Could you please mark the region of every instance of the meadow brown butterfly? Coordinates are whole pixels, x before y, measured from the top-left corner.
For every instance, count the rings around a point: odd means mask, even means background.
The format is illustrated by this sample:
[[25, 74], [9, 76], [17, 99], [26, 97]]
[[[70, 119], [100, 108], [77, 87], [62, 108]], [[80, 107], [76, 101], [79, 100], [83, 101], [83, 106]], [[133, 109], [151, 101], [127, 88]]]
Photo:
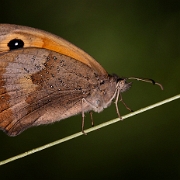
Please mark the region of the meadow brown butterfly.
[[[103, 67], [90, 56], [80, 49], [60, 37], [44, 31], [28, 27], [16, 25], [4, 24], [0, 24], [0, 129], [2, 130], [10, 136], [16, 136], [29, 127], [52, 123], [69, 117], [77, 114], [82, 113], [82, 130], [83, 132], [84, 120], [84, 113], [90, 111], [101, 112], [103, 109], [108, 107], [114, 99], [118, 116], [120, 116], [117, 104], [119, 97], [123, 104], [128, 108], [122, 100], [121, 93], [127, 90], [131, 87], [131, 82], [127, 83], [127, 79], [134, 79], [132, 78], [120, 78], [116, 75], [109, 75]], [[162, 89], [162, 86], [150, 79], [143, 79], [133, 78], [135, 79], [150, 82], [159, 85]]]

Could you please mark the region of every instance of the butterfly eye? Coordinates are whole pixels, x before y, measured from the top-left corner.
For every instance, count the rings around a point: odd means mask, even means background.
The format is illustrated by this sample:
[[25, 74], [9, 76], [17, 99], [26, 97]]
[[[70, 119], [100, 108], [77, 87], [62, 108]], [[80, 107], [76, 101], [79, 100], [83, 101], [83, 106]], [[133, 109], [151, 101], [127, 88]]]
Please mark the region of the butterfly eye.
[[14, 39], [10, 41], [9, 42], [8, 44], [9, 50], [13, 50], [21, 48], [25, 47], [24, 46], [24, 42], [20, 39]]

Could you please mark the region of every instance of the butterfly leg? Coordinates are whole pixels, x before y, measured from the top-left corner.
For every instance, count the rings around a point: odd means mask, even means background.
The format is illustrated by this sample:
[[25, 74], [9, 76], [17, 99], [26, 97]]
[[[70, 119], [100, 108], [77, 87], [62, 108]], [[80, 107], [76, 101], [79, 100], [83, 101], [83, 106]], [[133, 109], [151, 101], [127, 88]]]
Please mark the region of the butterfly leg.
[[[91, 109], [95, 109], [98, 108], [84, 98], [82, 98], [82, 103], [81, 101], [82, 107], [82, 132], [85, 136], [86, 134], [84, 131], [84, 116], [85, 118], [84, 109], [84, 104], [86, 103], [91, 107], [93, 108]], [[92, 116], [92, 112], [90, 112], [91, 120], [92, 122], [92, 126], [94, 126], [94, 122]]]
[[83, 97], [82, 102], [82, 121], [81, 130], [84, 135], [88, 135], [84, 132], [84, 117], [85, 117], [83, 104], [85, 103], [85, 99]]
[[94, 113], [91, 111], [89, 113], [90, 115], [92, 128], [94, 126], [94, 122], [92, 114]]
[[[122, 96], [120, 92], [120, 89], [117, 89], [116, 95], [117, 93], [115, 101], [114, 104], [115, 102], [116, 111], [118, 115], [118, 116], [121, 120], [122, 118], [119, 111], [118, 105], [118, 101], [121, 101], [126, 108], [127, 109], [131, 112], [133, 112], [133, 110], [132, 110], [127, 106], [123, 100]], [[119, 98], [120, 95], [120, 100]]]
[[133, 110], [128, 107], [125, 103], [122, 98], [122, 95], [120, 93], [120, 100], [118, 101], [121, 101], [126, 108], [127, 109], [131, 112], [133, 112]]
[[121, 120], [122, 118], [119, 111], [118, 105], [118, 101], [120, 93], [120, 89], [117, 88], [115, 94], [116, 92], [116, 98], [114, 104], [115, 102], [116, 111], [118, 115], [118, 116]]

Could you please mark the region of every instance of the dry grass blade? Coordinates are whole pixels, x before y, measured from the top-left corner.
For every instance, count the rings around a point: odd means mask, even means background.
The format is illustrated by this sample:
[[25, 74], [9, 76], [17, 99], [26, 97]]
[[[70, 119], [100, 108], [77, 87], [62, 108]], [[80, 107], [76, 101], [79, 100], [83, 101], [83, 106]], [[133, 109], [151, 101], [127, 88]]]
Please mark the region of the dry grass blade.
[[[124, 116], [123, 115], [121, 120], [118, 118], [111, 120], [108, 121], [104, 123], [98, 125], [94, 127], [90, 128], [85, 131], [85, 133], [88, 133], [96, 130], [107, 126], [109, 125], [117, 122], [128, 118], [132, 116], [134, 116], [141, 113], [154, 108], [170, 102], [172, 101], [180, 98], [180, 94], [162, 101], [149, 106], [136, 111], [128, 114]], [[64, 142], [75, 138], [84, 134], [81, 132], [79, 132], [67, 137], [61, 139], [50, 143], [34, 149], [30, 150], [26, 152], [10, 158], [2, 161], [0, 161], [0, 165], [3, 165], [16, 160], [32, 154], [40, 151], [53, 146]]]

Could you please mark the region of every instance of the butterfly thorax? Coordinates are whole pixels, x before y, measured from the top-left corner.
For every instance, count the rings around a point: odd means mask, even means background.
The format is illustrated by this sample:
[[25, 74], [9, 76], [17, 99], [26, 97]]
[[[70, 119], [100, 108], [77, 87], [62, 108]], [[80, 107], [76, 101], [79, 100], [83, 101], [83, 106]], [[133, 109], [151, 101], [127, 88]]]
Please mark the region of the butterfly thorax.
[[86, 101], [89, 102], [90, 108], [92, 108], [92, 110], [96, 112], [100, 112], [105, 108], [106, 108], [111, 105], [111, 104], [116, 97], [119, 96], [119, 93], [124, 92], [130, 88], [131, 87], [131, 83], [127, 83], [126, 79], [122, 78], [120, 78], [116, 75], [108, 75], [106, 78], [105, 76], [99, 77], [99, 79], [98, 84], [96, 88], [92, 89], [89, 97], [86, 98]]

